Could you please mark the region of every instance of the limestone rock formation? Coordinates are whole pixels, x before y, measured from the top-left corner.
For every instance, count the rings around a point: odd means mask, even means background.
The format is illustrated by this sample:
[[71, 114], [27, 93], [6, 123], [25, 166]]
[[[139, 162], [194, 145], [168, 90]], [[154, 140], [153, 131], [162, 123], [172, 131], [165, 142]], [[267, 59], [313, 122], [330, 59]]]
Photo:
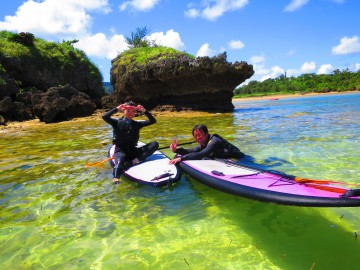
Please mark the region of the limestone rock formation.
[[83, 93], [78, 91], [74, 88], [69, 85], [66, 85], [61, 87], [51, 87], [47, 92], [43, 93], [36, 93], [32, 95], [32, 101], [34, 113], [40, 120], [46, 123], [50, 123], [63, 121], [68, 120], [75, 117], [82, 117], [90, 115], [94, 113], [96, 109], [95, 103], [90, 100], [89, 96]]
[[168, 55], [164, 54], [160, 54], [155, 57], [147, 59], [146, 64], [138, 64], [134, 55], [132, 60], [123, 61], [122, 54], [112, 61], [111, 78], [111, 82], [114, 88], [112, 96], [103, 97], [103, 103], [104, 107], [113, 107], [123, 101], [126, 96], [132, 96], [137, 102], [143, 104], [147, 109], [164, 110], [196, 110], [222, 112], [227, 112], [232, 111], [234, 107], [232, 103], [233, 91], [236, 87], [254, 74], [253, 67], [245, 62], [239, 62], [231, 63], [227, 62], [226, 51], [224, 53], [212, 58], [206, 57], [199, 57], [195, 59], [184, 53], [180, 53]]
[[[72, 117], [85, 116], [83, 112], [93, 113], [93, 104], [101, 109], [101, 98], [106, 94], [102, 84], [102, 76], [99, 70], [87, 57], [84, 52], [73, 47], [73, 43], [77, 41], [64, 41], [61, 43], [49, 42], [35, 37], [30, 33], [22, 33], [16, 34], [6, 31], [0, 31], [0, 115], [4, 121], [22, 121], [32, 119], [41, 114], [40, 120], [45, 119], [50, 122]], [[34, 109], [32, 100], [34, 95], [39, 96], [42, 92], [46, 97], [46, 92], [53, 87], [65, 86], [66, 90], [70, 86], [76, 91], [71, 91], [75, 95], [71, 102], [78, 98], [78, 105], [85, 105], [80, 114], [79, 109], [67, 111], [64, 117], [57, 114], [53, 117], [42, 115], [39, 111], [38, 103]], [[42, 108], [43, 112], [48, 111], [48, 108]]]

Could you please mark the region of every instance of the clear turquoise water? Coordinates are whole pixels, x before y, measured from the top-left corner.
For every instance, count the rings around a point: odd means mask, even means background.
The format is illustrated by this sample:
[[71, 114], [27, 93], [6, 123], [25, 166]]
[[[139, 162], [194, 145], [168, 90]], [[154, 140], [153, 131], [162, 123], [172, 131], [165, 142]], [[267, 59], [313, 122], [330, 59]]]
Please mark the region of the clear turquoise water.
[[[179, 183], [170, 189], [160, 189], [139, 185], [124, 179], [120, 185], [111, 184], [111, 169], [108, 164], [101, 168], [85, 168], [84, 163], [106, 159], [107, 145], [103, 146], [102, 141], [110, 142], [111, 130], [107, 124], [100, 119], [80, 122], [66, 122], [39, 128], [31, 127], [7, 133], [0, 130], [0, 260], [2, 269], [357, 269], [360, 252], [360, 240], [354, 235], [360, 233], [360, 208], [313, 208], [282, 206], [253, 201], [213, 190], [184, 175]], [[173, 117], [158, 116], [158, 124], [143, 129], [142, 141], [158, 140], [161, 146], [167, 146], [175, 135], [180, 141], [189, 141], [193, 124], [206, 123], [212, 133], [219, 133], [231, 141], [265, 167], [308, 178], [340, 180], [349, 183], [360, 183], [360, 156], [359, 152], [360, 118], [360, 93], [355, 94], [258, 101], [235, 102], [235, 113]]]

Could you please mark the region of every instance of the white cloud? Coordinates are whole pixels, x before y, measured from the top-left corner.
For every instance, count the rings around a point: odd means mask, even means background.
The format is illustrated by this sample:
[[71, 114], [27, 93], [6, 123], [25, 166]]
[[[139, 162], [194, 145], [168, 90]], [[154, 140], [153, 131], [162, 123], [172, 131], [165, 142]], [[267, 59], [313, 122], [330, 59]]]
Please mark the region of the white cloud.
[[270, 70], [265, 68], [263, 64], [259, 64], [261, 65], [253, 65], [254, 70], [256, 75], [265, 75], [269, 74]]
[[287, 77], [295, 76], [299, 76], [302, 73], [310, 73], [314, 71], [316, 67], [315, 62], [305, 62], [300, 69], [290, 69], [286, 70], [283, 68], [277, 65], [270, 68], [266, 68], [265, 63], [266, 59], [264, 55], [255, 55], [250, 58], [250, 62], [253, 66], [255, 72], [253, 80], [263, 81], [267, 79], [273, 79], [285, 74], [285, 71]]
[[284, 8], [284, 12], [292, 12], [299, 9], [303, 6], [309, 2], [309, 0], [293, 0]]
[[5, 30], [17, 32], [30, 32], [36, 34], [46, 34], [50, 35], [73, 34], [85, 33], [91, 25], [91, 18], [88, 12], [93, 11], [98, 11], [106, 13], [111, 11], [107, 0], [65, 0], [61, 1], [55, 0], [46, 0], [42, 2], [37, 2], [32, 0], [28, 0], [21, 5], [17, 10], [15, 16], [6, 16], [4, 21], [0, 22], [0, 30]]
[[272, 78], [275, 78], [285, 73], [285, 70], [282, 68], [278, 66], [273, 66], [271, 69], [271, 74]]
[[193, 8], [191, 8], [189, 9], [184, 12], [186, 17], [192, 18], [196, 18], [196, 17], [200, 16], [200, 12], [197, 10]]
[[[267, 79], [268, 73], [269, 75], [270, 70], [265, 68], [265, 63], [266, 59], [264, 55], [255, 55], [250, 58], [250, 62], [253, 66], [254, 72], [254, 77], [258, 77], [259, 79], [260, 81], [264, 80], [263, 78]], [[264, 76], [261, 75], [266, 75]], [[258, 76], [263, 76], [261, 77]]]
[[266, 61], [264, 60], [266, 60], [264, 55], [254, 55], [256, 56], [252, 56], [250, 59], [250, 62], [254, 64], [258, 64], [264, 62]]
[[131, 1], [126, 1], [119, 6], [120, 11], [123, 11], [127, 9], [132, 9], [145, 12], [150, 10], [155, 7], [155, 5], [161, 0], [129, 0]]
[[245, 47], [244, 43], [239, 40], [231, 40], [228, 44], [231, 49], [241, 49]]
[[296, 76], [300, 75], [299, 74], [299, 70], [293, 69], [290, 69], [286, 70], [287, 77]]
[[355, 66], [354, 71], [356, 72], [360, 70], [360, 63], [356, 63]]
[[180, 36], [178, 32], [176, 32], [172, 29], [166, 32], [166, 35], [162, 32], [158, 32], [154, 33], [147, 37], [148, 40], [155, 41], [156, 44], [173, 48], [178, 50], [182, 50], [186, 47], [182, 41]]
[[198, 51], [196, 55], [196, 57], [208, 56], [211, 57], [215, 55], [216, 53], [216, 51], [210, 48], [209, 44], [207, 43], [206, 43], [202, 45]]
[[[291, 0], [291, 2], [285, 7], [283, 11], [286, 12], [293, 12], [301, 8], [309, 2], [311, 0]], [[346, 2], [346, 0], [328, 0], [338, 4], [342, 4]]]
[[319, 67], [321, 68], [319, 68], [317, 73], [320, 74], [329, 74], [334, 70], [336, 69], [330, 64], [324, 64]]
[[79, 39], [79, 42], [73, 45], [78, 48], [83, 50], [89, 56], [94, 56], [100, 58], [106, 58], [111, 60], [115, 58], [119, 54], [128, 48], [125, 38], [121, 35], [113, 35], [109, 40], [102, 32], [97, 34]]
[[289, 50], [291, 51], [288, 51], [286, 55], [289, 56], [293, 56], [295, 53], [295, 51], [293, 50]]
[[305, 73], [309, 73], [313, 72], [316, 68], [316, 65], [314, 61], [310, 62], [306, 62], [302, 65], [300, 71], [301, 69], [301, 72]]
[[283, 74], [285, 74], [285, 70], [279, 66], [274, 66], [269, 69], [265, 68], [265, 63], [264, 65], [265, 57], [261, 56], [254, 56], [250, 59], [252, 59], [252, 64], [255, 72], [253, 77], [247, 80], [242, 84], [240, 85], [244, 85], [248, 84], [248, 82], [252, 80], [256, 80], [261, 82], [270, 79], [276, 78]]
[[272, 66], [270, 70], [264, 69], [263, 69], [256, 71], [255, 72], [256, 75], [265, 75], [260, 78], [260, 80], [261, 82], [268, 79], [273, 78], [275, 78], [285, 73], [285, 70], [278, 66]]
[[338, 45], [333, 47], [332, 49], [332, 53], [336, 55], [345, 54], [357, 53], [360, 52], [360, 43], [359, 38], [358, 36], [354, 36], [350, 38], [346, 36], [342, 38], [341, 37], [340, 44]]
[[247, 0], [212, 0], [210, 1], [205, 1], [197, 8], [193, 8], [194, 4], [191, 4], [191, 8], [190, 6], [189, 9], [185, 11], [185, 16], [192, 18], [201, 17], [205, 19], [214, 21], [215, 20], [222, 16], [227, 12], [228, 12], [240, 9], [247, 5], [249, 1]]

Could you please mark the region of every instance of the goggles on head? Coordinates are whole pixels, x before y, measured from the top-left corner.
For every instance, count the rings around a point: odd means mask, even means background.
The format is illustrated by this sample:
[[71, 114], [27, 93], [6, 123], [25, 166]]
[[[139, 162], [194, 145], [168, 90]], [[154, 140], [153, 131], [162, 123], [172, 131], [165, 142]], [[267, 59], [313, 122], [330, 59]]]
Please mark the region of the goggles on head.
[[125, 104], [121, 106], [120, 109], [123, 110], [136, 110], [134, 111], [139, 110], [141, 109], [139, 105], [137, 106], [127, 105]]

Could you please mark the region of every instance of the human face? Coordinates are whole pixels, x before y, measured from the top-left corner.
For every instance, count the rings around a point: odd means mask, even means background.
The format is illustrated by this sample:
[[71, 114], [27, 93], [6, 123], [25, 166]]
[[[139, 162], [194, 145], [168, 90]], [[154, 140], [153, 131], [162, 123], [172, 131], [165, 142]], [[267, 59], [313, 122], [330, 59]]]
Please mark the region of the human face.
[[131, 119], [135, 116], [136, 112], [136, 108], [134, 107], [129, 107], [131, 106], [127, 107], [124, 111], [124, 116], [129, 119]]
[[205, 134], [201, 129], [198, 129], [194, 130], [194, 139], [202, 146], [204, 146], [206, 143], [208, 138], [208, 134]]

